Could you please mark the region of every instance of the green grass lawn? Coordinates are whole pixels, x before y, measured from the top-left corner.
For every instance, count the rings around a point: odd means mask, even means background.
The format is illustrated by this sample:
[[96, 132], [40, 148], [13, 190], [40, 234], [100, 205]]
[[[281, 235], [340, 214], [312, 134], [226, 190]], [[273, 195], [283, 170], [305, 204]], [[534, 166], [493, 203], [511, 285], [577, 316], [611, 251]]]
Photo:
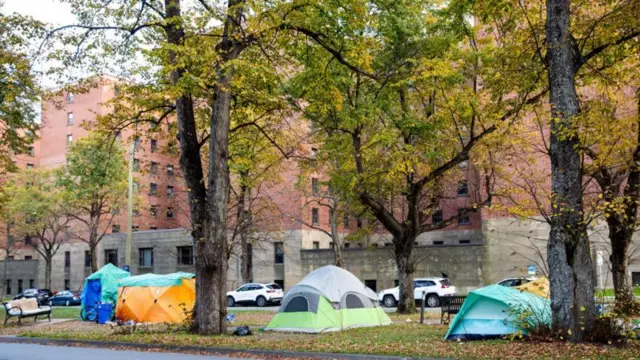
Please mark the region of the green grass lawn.
[[[16, 335], [31, 337], [79, 340], [99, 340], [103, 341], [232, 348], [243, 349], [283, 350], [293, 351], [391, 355], [421, 357], [454, 358], [480, 358], [491, 359], [498, 358], [531, 359], [551, 358], [564, 359], [635, 359], [640, 353], [640, 342], [634, 341], [624, 347], [607, 346], [590, 344], [572, 344], [564, 342], [544, 342], [499, 340], [467, 342], [450, 342], [443, 339], [448, 328], [444, 325], [422, 325], [417, 322], [419, 315], [403, 315], [391, 314], [392, 320], [400, 322], [389, 326], [354, 329], [346, 331], [312, 335], [266, 332], [256, 329], [253, 336], [237, 337], [229, 335], [213, 336], [203, 336], [191, 334], [185, 331], [162, 327], [150, 328], [127, 335], [120, 329], [113, 330], [108, 326], [101, 326], [94, 323], [73, 321], [32, 328], [25, 326], [6, 330]], [[246, 313], [237, 311], [235, 325], [249, 325], [260, 328], [266, 325], [274, 313], [257, 311]]]
[[[52, 312], [51, 318], [54, 319], [79, 319], [80, 307], [53, 307]], [[6, 315], [5, 309], [0, 304], [0, 322], [3, 323]], [[8, 321], [11, 323], [17, 321], [17, 318], [13, 318]], [[33, 318], [26, 318], [21, 321], [33, 321]]]
[[410, 323], [371, 328], [354, 329], [346, 331], [312, 335], [304, 334], [288, 334], [257, 331], [254, 336], [236, 337], [230, 335], [218, 336], [200, 336], [184, 332], [162, 333], [138, 333], [123, 335], [100, 329], [92, 331], [38, 331], [24, 332], [22, 336], [82, 340], [100, 340], [104, 341], [197, 346], [248, 349], [285, 350], [291, 351], [393, 355], [402, 356], [456, 358], [483, 358], [487, 359], [502, 358], [527, 359], [552, 358], [567, 359], [631, 359], [640, 354], [640, 344], [636, 342], [620, 347], [585, 344], [578, 345], [562, 342], [541, 343], [537, 342], [499, 340], [467, 342], [452, 342], [443, 340], [446, 330], [445, 326], [430, 326]]
[[[600, 297], [601, 296], [608, 296], [612, 297], [615, 295], [613, 289], [606, 289], [602, 290], [597, 290], [596, 292], [596, 296]], [[640, 297], [640, 287], [635, 287], [634, 290], [634, 294], [636, 297]]]

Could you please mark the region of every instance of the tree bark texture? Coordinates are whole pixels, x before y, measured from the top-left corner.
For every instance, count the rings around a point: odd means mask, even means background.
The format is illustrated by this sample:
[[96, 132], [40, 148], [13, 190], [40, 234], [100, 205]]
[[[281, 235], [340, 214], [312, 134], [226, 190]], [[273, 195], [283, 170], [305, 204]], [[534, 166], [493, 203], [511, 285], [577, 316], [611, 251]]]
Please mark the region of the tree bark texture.
[[98, 263], [96, 253], [95, 254], [97, 247], [98, 243], [97, 238], [97, 230], [93, 225], [90, 230], [89, 240], [88, 244], [91, 258], [91, 271], [92, 273], [97, 271], [98, 269]]
[[[194, 320], [194, 329], [201, 334], [218, 334], [226, 332], [226, 297], [228, 264], [227, 260], [228, 248], [226, 223], [230, 185], [228, 163], [228, 148], [231, 98], [230, 85], [233, 75], [233, 68], [227, 64], [239, 56], [242, 48], [236, 41], [243, 14], [242, 0], [228, 0], [227, 5], [229, 13], [225, 21], [221, 39], [216, 48], [220, 57], [213, 66], [217, 76], [217, 80], [211, 102], [212, 111], [210, 120], [209, 159], [208, 177], [205, 181], [195, 123], [193, 101], [190, 94], [185, 91], [175, 99], [180, 143], [180, 163], [189, 192], [189, 200], [192, 228], [196, 252], [196, 300]], [[180, 0], [165, 0], [166, 18], [171, 20], [165, 26], [168, 43], [179, 47], [184, 45], [185, 34], [181, 24]], [[175, 51], [169, 51], [170, 61], [174, 67], [171, 73], [172, 85], [179, 85], [186, 70], [176, 65], [181, 63]]]
[[547, 18], [546, 22], [548, 74], [552, 115], [550, 147], [553, 201], [550, 236], [547, 249], [550, 274], [551, 303], [553, 328], [574, 341], [582, 341], [585, 335], [585, 331], [591, 327], [595, 318], [594, 285], [593, 268], [589, 244], [583, 219], [582, 184], [583, 171], [579, 151], [579, 140], [574, 133], [574, 117], [580, 113], [579, 104], [575, 85], [576, 57], [572, 44], [574, 40], [570, 32], [570, 0], [547, 0]]
[[[237, 222], [238, 220], [237, 228], [239, 232], [241, 253], [240, 257], [241, 263], [241, 275], [243, 283], [249, 283], [253, 281], [252, 254], [252, 247], [249, 240], [252, 227], [251, 221], [252, 221], [251, 211], [247, 209], [247, 205], [250, 201], [250, 188], [246, 185], [242, 183], [238, 197]], [[248, 174], [244, 173], [240, 173], [240, 179], [247, 179]]]
[[344, 267], [344, 259], [343, 255], [344, 243], [344, 239], [340, 237], [338, 229], [338, 213], [336, 205], [338, 201], [334, 200], [333, 201], [334, 206], [330, 212], [330, 227], [333, 244], [334, 256], [334, 262], [335, 266], [340, 267]]
[[44, 257], [45, 263], [45, 276], [44, 280], [45, 282], [45, 288], [47, 289], [51, 289], [51, 284], [52, 264], [52, 256], [46, 256]]

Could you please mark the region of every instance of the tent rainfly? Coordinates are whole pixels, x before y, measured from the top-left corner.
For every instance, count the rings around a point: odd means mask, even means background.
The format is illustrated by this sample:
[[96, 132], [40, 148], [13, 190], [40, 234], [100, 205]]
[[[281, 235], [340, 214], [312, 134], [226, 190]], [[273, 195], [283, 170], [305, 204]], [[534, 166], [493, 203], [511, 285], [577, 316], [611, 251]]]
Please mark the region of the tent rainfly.
[[97, 302], [110, 302], [113, 304], [117, 303], [118, 289], [117, 284], [120, 279], [130, 277], [130, 273], [115, 266], [109, 263], [85, 279], [82, 294], [82, 311], [83, 313], [86, 307], [95, 307]]
[[309, 274], [300, 282], [287, 291], [283, 299], [279, 311], [264, 330], [271, 331], [278, 331], [316, 333], [341, 330], [358, 327], [389, 325], [391, 321], [378, 304], [377, 295], [350, 272], [338, 267], [330, 265], [315, 270]]
[[147, 323], [181, 323], [190, 318], [195, 302], [195, 275], [191, 273], [178, 272], [164, 275], [150, 274], [135, 276], [124, 279], [118, 283], [118, 301], [116, 311], [116, 319], [123, 321], [132, 320], [136, 322]]
[[[468, 296], [460, 310], [451, 323], [445, 339], [450, 340], [475, 340], [497, 338], [520, 331], [525, 335], [527, 334], [526, 327], [522, 327], [519, 321], [526, 321], [529, 325], [544, 324], [551, 326], [551, 312], [549, 300], [526, 291], [497, 285], [491, 285], [471, 292]], [[523, 319], [516, 320], [516, 316], [520, 314], [526, 315]]]

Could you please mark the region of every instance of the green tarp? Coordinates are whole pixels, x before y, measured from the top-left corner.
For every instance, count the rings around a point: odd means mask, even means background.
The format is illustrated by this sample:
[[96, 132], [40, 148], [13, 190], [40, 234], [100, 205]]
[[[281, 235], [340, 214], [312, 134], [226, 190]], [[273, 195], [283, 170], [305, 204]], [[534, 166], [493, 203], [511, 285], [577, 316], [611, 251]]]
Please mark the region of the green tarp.
[[196, 274], [184, 272], [177, 272], [175, 273], [161, 275], [152, 273], [124, 278], [117, 283], [117, 287], [163, 287], [180, 285], [183, 279], [190, 279], [195, 277]]
[[[551, 326], [551, 312], [549, 300], [528, 292], [498, 285], [491, 285], [471, 292], [468, 296], [460, 310], [451, 323], [445, 339], [451, 340], [460, 339], [467, 340], [496, 338], [521, 331], [526, 336], [526, 329], [521, 326], [523, 322], [527, 322], [531, 325], [544, 324]], [[516, 320], [517, 315], [521, 317]]]
[[82, 308], [84, 309], [86, 305], [94, 307], [96, 302], [110, 302], [114, 304], [117, 302], [118, 285], [117, 285], [119, 280], [129, 277], [130, 273], [115, 266], [109, 263], [96, 272], [87, 277], [84, 284], [82, 298]]

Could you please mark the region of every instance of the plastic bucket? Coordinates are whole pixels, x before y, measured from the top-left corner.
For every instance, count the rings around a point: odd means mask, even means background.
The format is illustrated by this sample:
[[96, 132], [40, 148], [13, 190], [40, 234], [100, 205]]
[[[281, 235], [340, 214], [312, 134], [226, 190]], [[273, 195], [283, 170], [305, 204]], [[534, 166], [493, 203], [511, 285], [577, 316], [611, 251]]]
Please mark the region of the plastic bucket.
[[113, 309], [113, 304], [112, 304], [108, 302], [103, 302], [105, 303], [99, 303], [97, 306], [97, 322], [100, 324], [104, 324], [110, 321], [112, 317]]

